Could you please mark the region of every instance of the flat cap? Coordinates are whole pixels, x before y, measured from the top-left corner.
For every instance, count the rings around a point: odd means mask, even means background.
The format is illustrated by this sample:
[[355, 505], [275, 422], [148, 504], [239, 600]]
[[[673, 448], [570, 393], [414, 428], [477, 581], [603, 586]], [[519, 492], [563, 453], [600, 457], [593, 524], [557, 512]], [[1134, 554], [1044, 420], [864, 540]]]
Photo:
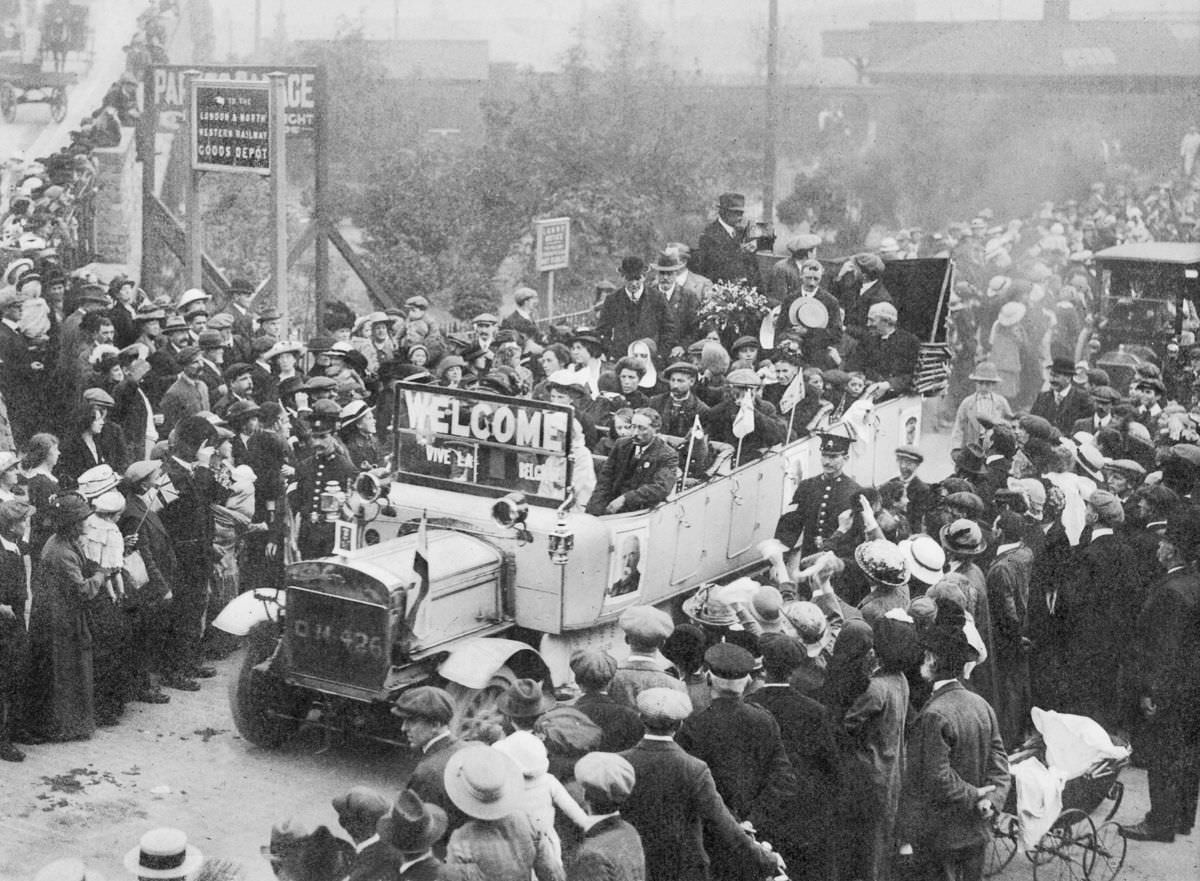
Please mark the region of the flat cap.
[[752, 673], [755, 667], [754, 658], [748, 650], [740, 646], [725, 642], [721, 642], [710, 647], [705, 653], [704, 659], [707, 666], [714, 675], [723, 679], [737, 679], [748, 676]]
[[161, 470], [162, 465], [161, 461], [151, 460], [143, 460], [132, 463], [128, 466], [124, 473], [124, 480], [127, 485], [134, 486], [146, 478], [156, 473]]
[[477, 324], [494, 325], [499, 323], [499, 319], [492, 313], [482, 313], [475, 316], [472, 320], [472, 324]]
[[253, 401], [242, 399], [234, 402], [226, 412], [226, 420], [231, 423], [259, 415], [262, 409]]
[[213, 330], [222, 330], [231, 329], [235, 323], [233, 316], [225, 312], [221, 312], [211, 317], [208, 322], [207, 328]]
[[786, 246], [787, 250], [793, 254], [807, 252], [819, 246], [822, 242], [822, 238], [814, 234], [797, 234], [787, 241]]
[[519, 304], [527, 302], [538, 298], [538, 293], [534, 289], [527, 287], [519, 287], [514, 291], [513, 296], [515, 302]]
[[1200, 446], [1186, 443], [1174, 444], [1170, 449], [1172, 453], [1179, 458], [1193, 466], [1200, 467]]
[[674, 624], [669, 614], [652, 606], [640, 605], [630, 607], [622, 613], [618, 620], [619, 627], [629, 636], [646, 641], [665, 640], [674, 629]]
[[895, 456], [898, 458], [903, 458], [917, 462], [919, 464], [924, 462], [924, 454], [919, 450], [912, 446], [904, 445], [895, 449]]
[[200, 358], [201, 352], [200, 347], [188, 345], [181, 348], [176, 357], [177, 364], [182, 367]]
[[658, 722], [679, 722], [690, 716], [693, 710], [691, 701], [686, 693], [671, 688], [657, 687], [641, 691], [636, 698], [637, 709], [645, 721], [651, 724]]
[[303, 386], [304, 390], [311, 392], [318, 391], [331, 391], [335, 390], [337, 386], [337, 381], [327, 376], [313, 376], [308, 379]]
[[1133, 460], [1127, 459], [1115, 459], [1107, 462], [1104, 468], [1141, 476], [1146, 474], [1145, 468], [1139, 463]]
[[392, 714], [403, 717], [415, 717], [429, 720], [442, 724], [447, 724], [452, 720], [454, 713], [453, 701], [449, 693], [442, 689], [432, 686], [420, 686], [406, 691], [398, 696], [391, 710]]
[[592, 752], [582, 757], [576, 762], [574, 772], [576, 781], [587, 789], [603, 794], [607, 800], [616, 804], [623, 803], [629, 796], [636, 781], [635, 770], [629, 761], [616, 753], [600, 752]]
[[1110, 524], [1124, 522], [1124, 509], [1119, 499], [1112, 493], [1106, 490], [1096, 489], [1088, 498], [1086, 503], [1091, 507]]
[[417, 308], [426, 309], [429, 305], [428, 299], [423, 296], [418, 295], [409, 298], [405, 300], [405, 306], [411, 308]]
[[93, 387], [84, 391], [83, 396], [84, 401], [95, 406], [110, 407], [115, 406], [115, 402], [111, 395], [103, 389], [98, 387]]
[[570, 667], [577, 682], [582, 685], [593, 685], [601, 687], [612, 680], [618, 668], [617, 661], [606, 651], [599, 649], [585, 649], [574, 652], [570, 660]]
[[389, 812], [391, 803], [383, 794], [372, 788], [364, 786], [354, 786], [347, 792], [332, 799], [332, 805], [340, 819], [359, 818], [374, 822]]
[[739, 368], [728, 373], [726, 377], [726, 381], [728, 385], [735, 387], [757, 388], [762, 385], [762, 381], [755, 371], [748, 368]]
[[220, 349], [224, 347], [223, 335], [217, 330], [207, 329], [198, 334], [197, 342], [200, 349], [205, 350]]
[[673, 373], [685, 373], [690, 375], [694, 378], [698, 378], [699, 372], [697, 366], [689, 362], [675, 362], [667, 367], [661, 374], [668, 379]]
[[1102, 385], [1103, 386], [1093, 387], [1090, 391], [1091, 397], [1096, 400], [1112, 404], [1118, 403], [1121, 399], [1120, 393], [1110, 386]]

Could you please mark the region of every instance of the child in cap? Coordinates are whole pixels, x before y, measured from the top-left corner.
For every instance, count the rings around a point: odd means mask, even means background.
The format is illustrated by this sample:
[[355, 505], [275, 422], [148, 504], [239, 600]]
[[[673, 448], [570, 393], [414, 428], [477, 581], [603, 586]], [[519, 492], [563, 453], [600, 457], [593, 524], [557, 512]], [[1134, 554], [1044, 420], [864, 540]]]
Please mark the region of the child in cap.
[[119, 491], [111, 490], [93, 499], [93, 513], [87, 517], [81, 543], [85, 557], [106, 573], [105, 588], [109, 596], [114, 602], [126, 592], [122, 572], [124, 564], [125, 543], [116, 521], [125, 508], [125, 499]]

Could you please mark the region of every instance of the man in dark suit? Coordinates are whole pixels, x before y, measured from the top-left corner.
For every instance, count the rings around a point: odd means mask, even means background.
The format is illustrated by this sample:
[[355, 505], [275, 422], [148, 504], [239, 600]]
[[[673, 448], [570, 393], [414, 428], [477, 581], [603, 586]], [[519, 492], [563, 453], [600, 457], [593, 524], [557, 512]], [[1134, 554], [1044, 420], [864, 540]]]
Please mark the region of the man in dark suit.
[[915, 335], [897, 327], [899, 313], [891, 302], [881, 302], [870, 306], [867, 317], [868, 333], [861, 338], [860, 343], [847, 361], [847, 370], [862, 372], [869, 383], [884, 383], [885, 387], [879, 400], [913, 391], [913, 377], [917, 369], [921, 344]]
[[255, 322], [257, 317], [251, 309], [251, 305], [255, 292], [254, 285], [245, 279], [235, 279], [230, 284], [229, 299], [223, 312], [233, 317], [232, 333], [247, 340], [253, 339], [255, 332]]
[[1055, 357], [1051, 365], [1049, 379], [1050, 390], [1039, 393], [1031, 409], [1031, 414], [1044, 418], [1066, 435], [1072, 434], [1076, 421], [1090, 417], [1093, 411], [1091, 399], [1088, 394], [1075, 385], [1073, 379], [1075, 371], [1074, 364], [1067, 358]]
[[617, 661], [605, 651], [598, 649], [578, 650], [571, 658], [570, 664], [576, 683], [583, 692], [572, 705], [593, 721], [604, 733], [597, 749], [603, 752], [618, 752], [633, 747], [642, 737], [643, 727], [636, 710], [616, 700], [607, 692], [617, 671]]
[[860, 339], [867, 333], [867, 315], [872, 306], [882, 302], [892, 302], [892, 297], [883, 284], [882, 279], [885, 267], [883, 261], [874, 253], [865, 252], [856, 255], [844, 264], [833, 284], [833, 293], [842, 305], [845, 332], [855, 339]]
[[[772, 446], [783, 443], [786, 437], [787, 425], [773, 405], [761, 398], [762, 381], [754, 371], [746, 368], [731, 370], [726, 377], [722, 400], [701, 416], [701, 426], [712, 440], [729, 445], [738, 451], [733, 464], [741, 464], [755, 459]], [[753, 425], [739, 417], [748, 398], [753, 407]]]
[[1034, 555], [1023, 539], [1027, 527], [1023, 516], [1012, 511], [1003, 511], [997, 519], [999, 538], [995, 559], [987, 570], [986, 586], [992, 622], [994, 667], [997, 685], [996, 710], [1004, 742], [1010, 744], [1022, 743], [1029, 724], [1029, 712], [1032, 704], [1029, 659], [1030, 648], [1028, 607]]
[[850, 509], [861, 488], [853, 479], [843, 473], [848, 460], [851, 440], [847, 435], [821, 433], [821, 452], [822, 474], [800, 481], [792, 499], [795, 509], [781, 516], [774, 536], [790, 550], [802, 536], [801, 555], [806, 556], [821, 549], [837, 530], [839, 513]]
[[635, 785], [623, 808], [623, 818], [636, 828], [641, 836], [646, 859], [647, 881], [708, 881], [710, 860], [704, 844], [705, 827], [723, 851], [762, 878], [776, 872], [777, 860], [747, 835], [718, 794], [711, 771], [704, 762], [688, 754], [674, 739], [674, 734], [693, 708], [686, 694], [669, 689], [651, 688], [638, 694], [637, 705], [647, 733], [637, 745], [621, 754], [635, 769]]
[[542, 342], [542, 336], [531, 311], [537, 300], [537, 292], [529, 287], [523, 286], [517, 288], [513, 294], [515, 308], [503, 318], [500, 324], [500, 330], [510, 330], [518, 334], [518, 342], [524, 348], [529, 341], [539, 346]]
[[795, 324], [792, 318], [792, 306], [799, 298], [810, 297], [824, 305], [829, 317], [825, 328], [807, 329], [804, 335], [805, 347], [816, 355], [841, 344], [843, 329], [841, 304], [821, 285], [824, 272], [824, 266], [816, 259], [796, 257], [797, 253], [809, 253], [806, 248], [816, 236], [801, 236], [795, 238], [788, 244], [793, 256], [777, 262], [769, 274], [769, 297], [779, 303], [780, 310], [776, 325], [777, 340]]
[[[667, 248], [675, 251], [685, 264], [685, 268], [679, 271], [676, 276], [676, 283], [679, 288], [689, 291], [696, 296], [697, 302], [703, 304], [711, 294], [712, 281], [691, 268], [692, 262], [692, 250], [687, 244], [679, 242], [673, 242], [668, 244]], [[685, 346], [692, 342], [683, 338], [680, 343]]]
[[40, 392], [45, 374], [45, 365], [31, 356], [28, 341], [19, 330], [18, 324], [22, 309], [22, 304], [16, 293], [10, 291], [0, 296], [0, 388], [6, 404], [14, 438], [18, 445], [23, 444], [38, 428], [39, 415], [45, 403]]
[[1140, 823], [1120, 828], [1125, 837], [1140, 841], [1171, 842], [1177, 834], [1190, 835], [1195, 821], [1200, 780], [1197, 770], [1197, 702], [1200, 698], [1200, 579], [1192, 566], [1200, 551], [1200, 517], [1192, 507], [1169, 519], [1158, 556], [1164, 572], [1150, 587], [1149, 595], [1138, 618], [1127, 675], [1139, 717], [1133, 736], [1134, 750], [1148, 762], [1150, 811]]
[[[797, 787], [795, 775], [783, 746], [778, 723], [768, 711], [744, 701], [743, 696], [755, 666], [754, 658], [746, 648], [730, 643], [718, 643], [706, 650], [705, 657], [713, 699], [708, 708], [691, 716], [683, 722], [676, 740], [688, 753], [705, 762], [711, 771], [718, 793], [736, 818], [751, 823], [766, 840], [781, 839], [791, 832], [788, 811], [795, 806]], [[754, 877], [741, 872], [742, 860], [735, 854], [732, 860], [713, 840], [710, 852], [714, 859], [714, 875], [721, 878]]]
[[1091, 530], [1089, 539], [1086, 531], [1076, 551], [1075, 564], [1071, 573], [1069, 620], [1068, 674], [1073, 684], [1069, 703], [1061, 710], [1089, 716], [1112, 730], [1120, 721], [1117, 702], [1112, 699], [1113, 687], [1126, 652], [1139, 604], [1131, 602], [1132, 587], [1138, 580], [1133, 570], [1133, 553], [1126, 540], [1115, 532], [1124, 523], [1124, 510], [1119, 500], [1106, 490], [1095, 490], [1085, 503], [1085, 521]]
[[698, 314], [701, 303], [700, 297], [693, 288], [681, 286], [678, 280], [680, 273], [686, 273], [686, 262], [676, 247], [668, 246], [651, 266], [657, 273], [656, 288], [666, 301], [675, 325], [675, 340], [671, 349], [662, 353], [672, 359], [681, 358], [686, 354], [685, 347], [700, 336]]
[[745, 218], [745, 196], [738, 193], [725, 193], [719, 196], [717, 218], [704, 229], [700, 237], [694, 263], [697, 272], [715, 282], [735, 282], [744, 280], [751, 286], [760, 287], [760, 279], [755, 255], [757, 244], [755, 239], [747, 237], [747, 224]]
[[378, 821], [390, 812], [391, 804], [383, 794], [367, 786], [355, 786], [345, 793], [332, 799], [332, 805], [338, 816], [339, 823], [351, 839], [355, 850], [355, 854], [348, 868], [347, 881], [374, 881], [379, 878], [393, 876], [401, 863], [399, 855], [389, 844], [382, 841], [377, 829]]
[[214, 668], [201, 665], [200, 636], [208, 600], [214, 530], [212, 506], [225, 503], [231, 492], [220, 484], [210, 466], [217, 431], [203, 416], [189, 415], [179, 421], [171, 456], [164, 460], [164, 470], [177, 496], [162, 509], [160, 518], [169, 536], [178, 563], [170, 607], [171, 633], [167, 654], [167, 669], [162, 684], [176, 689], [193, 691], [199, 688], [192, 677], [208, 678], [216, 674]]
[[450, 833], [469, 820], [451, 800], [446, 791], [443, 773], [451, 756], [465, 745], [454, 736], [449, 727], [454, 715], [454, 704], [449, 692], [432, 686], [420, 686], [401, 693], [396, 700], [391, 712], [402, 719], [402, 730], [412, 747], [420, 751], [422, 755], [406, 784], [422, 801], [436, 805], [446, 812], [448, 823], [445, 835], [434, 848], [439, 855], [444, 855], [446, 842]]
[[598, 515], [649, 508], [662, 502], [674, 488], [678, 479], [678, 453], [657, 434], [662, 421], [657, 411], [649, 408], [642, 408], [634, 412], [631, 436], [618, 439], [597, 477], [597, 484], [587, 509], [588, 513]]
[[617, 360], [626, 355], [630, 344], [639, 339], [652, 339], [660, 352], [669, 352], [677, 343], [677, 334], [674, 314], [657, 288], [646, 284], [647, 265], [640, 257], [625, 257], [619, 270], [626, 281], [625, 286], [608, 297], [600, 308], [599, 320], [594, 332], [601, 342], [605, 352], [610, 359]]
[[908, 501], [906, 512], [911, 530], [920, 533], [926, 512], [933, 508], [936, 502], [932, 488], [917, 476], [916, 472], [924, 460], [924, 455], [915, 447], [906, 445], [896, 448], [895, 455], [899, 475], [888, 480], [883, 487], [903, 485], [904, 495]]
[[1112, 408], [1121, 401], [1120, 393], [1108, 386], [1098, 386], [1091, 389], [1089, 393], [1093, 411], [1091, 415], [1076, 420], [1072, 426], [1071, 434], [1079, 432], [1087, 432], [1094, 435], [1102, 429], [1110, 426], [1113, 422]]
[[762, 707], [771, 713], [778, 725], [783, 746], [796, 778], [796, 795], [789, 803], [780, 805], [791, 822], [784, 824], [783, 834], [771, 840], [787, 864], [789, 875], [795, 881], [826, 881], [831, 876], [833, 811], [838, 791], [840, 758], [829, 713], [822, 704], [789, 685], [790, 676], [808, 660], [799, 641], [782, 633], [766, 633], [759, 639], [767, 681], [764, 686], [746, 697], [747, 703]]
[[[938, 619], [922, 639], [925, 651], [920, 676], [933, 684], [933, 692], [912, 725], [908, 739], [906, 779], [901, 805], [903, 828], [908, 829], [915, 865], [912, 878], [954, 878], [977, 881], [982, 878], [986, 845], [990, 839], [989, 819], [1003, 808], [1011, 782], [1008, 761], [995, 713], [985, 699], [967, 690], [960, 679], [966, 662], [977, 657], [962, 629], [963, 613], [944, 618], [940, 602]], [[947, 610], [956, 610], [952, 603], [946, 605]]]
[[678, 362], [669, 366], [662, 374], [668, 385], [669, 390], [650, 399], [649, 406], [660, 414], [662, 421], [662, 433], [675, 437], [686, 437], [694, 426], [696, 418], [703, 416], [710, 408], [700, 400], [693, 391], [699, 375], [698, 367], [689, 362]]

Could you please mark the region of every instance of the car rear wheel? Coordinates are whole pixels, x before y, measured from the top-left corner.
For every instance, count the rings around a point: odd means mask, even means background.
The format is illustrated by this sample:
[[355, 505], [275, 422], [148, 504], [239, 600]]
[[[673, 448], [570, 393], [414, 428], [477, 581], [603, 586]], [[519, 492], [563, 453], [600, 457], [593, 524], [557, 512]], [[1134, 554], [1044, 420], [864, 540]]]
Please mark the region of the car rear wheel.
[[235, 725], [240, 733], [248, 742], [263, 748], [274, 748], [280, 746], [298, 730], [310, 703], [310, 697], [304, 690], [289, 685], [270, 673], [256, 673], [255, 667], [272, 656], [278, 644], [276, 625], [270, 621], [254, 625], [247, 637], [246, 651], [238, 676], [230, 682], [230, 704]]
[[470, 733], [479, 724], [489, 721], [502, 722], [502, 717], [495, 705], [501, 694], [519, 678], [509, 666], [503, 666], [494, 673], [486, 686], [481, 689], [470, 688], [459, 683], [451, 681], [446, 683], [446, 690], [454, 700], [455, 708], [455, 718], [452, 723], [452, 729], [458, 734]]

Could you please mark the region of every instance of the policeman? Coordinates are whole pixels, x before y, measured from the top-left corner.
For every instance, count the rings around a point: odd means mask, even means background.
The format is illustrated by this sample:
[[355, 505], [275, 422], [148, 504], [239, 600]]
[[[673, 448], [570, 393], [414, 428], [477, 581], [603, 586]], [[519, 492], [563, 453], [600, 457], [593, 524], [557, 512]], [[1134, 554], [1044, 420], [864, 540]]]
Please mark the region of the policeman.
[[[330, 554], [333, 550], [338, 514], [358, 471], [334, 436], [339, 424], [340, 409], [334, 401], [322, 400], [313, 404], [309, 423], [311, 430], [310, 454], [299, 463], [296, 473], [297, 485], [288, 497], [298, 522], [298, 548], [303, 559], [312, 559]], [[333, 505], [327, 501], [331, 496], [337, 500]], [[327, 498], [326, 506], [322, 505], [322, 496]]]
[[843, 473], [852, 441], [846, 433], [820, 433], [822, 474], [800, 481], [793, 497], [794, 510], [781, 516], [774, 536], [790, 549], [803, 534], [801, 551], [804, 557], [821, 549], [824, 543], [837, 531], [839, 513], [849, 509], [861, 488], [853, 479]]

